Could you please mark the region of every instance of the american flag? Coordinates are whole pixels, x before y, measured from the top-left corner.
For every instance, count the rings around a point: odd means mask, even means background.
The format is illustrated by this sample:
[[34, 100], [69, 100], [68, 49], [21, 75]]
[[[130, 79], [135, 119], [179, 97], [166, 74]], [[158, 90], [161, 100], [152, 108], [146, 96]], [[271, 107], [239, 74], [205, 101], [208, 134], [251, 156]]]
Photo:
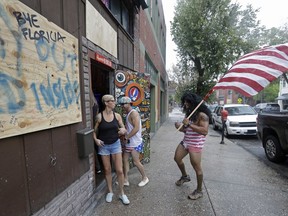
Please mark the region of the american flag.
[[288, 71], [288, 43], [278, 45], [266, 47], [259, 50], [254, 51], [243, 56], [237, 61], [233, 65], [228, 71], [219, 81], [212, 89], [214, 90], [219, 89], [232, 89], [239, 92], [243, 95], [249, 97], [256, 95], [274, 80], [284, 73]]

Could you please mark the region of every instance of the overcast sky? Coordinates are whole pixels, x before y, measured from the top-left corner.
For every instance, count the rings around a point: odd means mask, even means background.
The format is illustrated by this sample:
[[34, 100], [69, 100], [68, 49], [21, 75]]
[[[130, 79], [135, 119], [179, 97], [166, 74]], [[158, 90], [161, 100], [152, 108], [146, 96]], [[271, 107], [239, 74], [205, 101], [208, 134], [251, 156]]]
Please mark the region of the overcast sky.
[[[246, 5], [248, 3], [252, 4], [254, 9], [260, 8], [260, 12], [258, 14], [258, 18], [262, 24], [269, 28], [274, 27], [278, 27], [284, 24], [284, 23], [288, 23], [288, 0], [231, 0], [234, 2], [239, 1], [242, 5]], [[173, 19], [174, 13], [174, 7], [176, 3], [176, 0], [162, 0], [163, 7], [165, 18], [166, 25], [167, 29], [167, 38], [166, 61], [166, 69], [170, 69], [172, 65], [177, 63], [176, 54], [173, 50], [176, 50], [176, 45], [172, 41], [170, 33], [170, 23]]]

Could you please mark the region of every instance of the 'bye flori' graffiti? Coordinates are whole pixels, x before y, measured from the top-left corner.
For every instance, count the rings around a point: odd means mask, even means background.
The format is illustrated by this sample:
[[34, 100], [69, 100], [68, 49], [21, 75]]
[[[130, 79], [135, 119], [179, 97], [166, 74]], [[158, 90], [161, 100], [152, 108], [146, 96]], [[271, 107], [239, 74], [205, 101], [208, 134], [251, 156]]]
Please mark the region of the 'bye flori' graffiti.
[[12, 0], [3, 0], [0, 4], [0, 113], [0, 139], [3, 138], [22, 134], [78, 122], [82, 119], [81, 114], [81, 110], [78, 61], [78, 40], [67, 32], [50, 22], [42, 16], [18, 1]]

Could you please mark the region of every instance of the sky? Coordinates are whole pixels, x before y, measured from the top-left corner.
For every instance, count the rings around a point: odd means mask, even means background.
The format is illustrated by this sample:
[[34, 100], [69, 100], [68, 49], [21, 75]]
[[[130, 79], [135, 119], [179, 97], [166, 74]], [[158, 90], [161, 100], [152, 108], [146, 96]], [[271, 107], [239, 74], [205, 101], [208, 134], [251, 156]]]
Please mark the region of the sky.
[[[232, 2], [237, 2], [244, 6], [248, 3], [252, 4], [254, 9], [260, 8], [260, 11], [258, 13], [258, 19], [260, 20], [261, 24], [266, 26], [267, 28], [276, 27], [282, 26], [284, 23], [288, 23], [288, 15], [287, 11], [288, 5], [288, 0], [232, 0]], [[174, 13], [174, 8], [177, 0], [162, 0], [166, 26], [167, 30], [166, 59], [166, 70], [170, 69], [173, 64], [176, 65], [177, 61], [176, 52], [175, 53], [176, 46], [172, 40], [170, 33], [170, 23], [173, 19]]]

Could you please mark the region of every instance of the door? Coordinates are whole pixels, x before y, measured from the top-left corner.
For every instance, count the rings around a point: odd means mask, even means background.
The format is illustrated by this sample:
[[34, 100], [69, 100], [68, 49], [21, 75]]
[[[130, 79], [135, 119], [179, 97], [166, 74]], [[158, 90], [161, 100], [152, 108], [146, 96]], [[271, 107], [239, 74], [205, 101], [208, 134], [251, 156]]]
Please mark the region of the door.
[[[113, 74], [113, 70], [111, 69], [106, 68], [92, 59], [90, 59], [91, 61], [91, 85], [92, 91], [94, 98], [94, 104], [92, 104], [93, 108], [93, 127], [95, 124], [95, 117], [97, 113], [102, 111], [104, 108], [101, 100], [103, 95], [107, 94], [111, 94], [113, 95], [111, 86], [113, 85], [113, 79], [111, 78]], [[104, 171], [102, 161], [100, 155], [98, 155], [98, 148], [94, 142], [95, 155], [94, 153], [95, 163], [95, 176], [96, 188], [104, 179]]]

